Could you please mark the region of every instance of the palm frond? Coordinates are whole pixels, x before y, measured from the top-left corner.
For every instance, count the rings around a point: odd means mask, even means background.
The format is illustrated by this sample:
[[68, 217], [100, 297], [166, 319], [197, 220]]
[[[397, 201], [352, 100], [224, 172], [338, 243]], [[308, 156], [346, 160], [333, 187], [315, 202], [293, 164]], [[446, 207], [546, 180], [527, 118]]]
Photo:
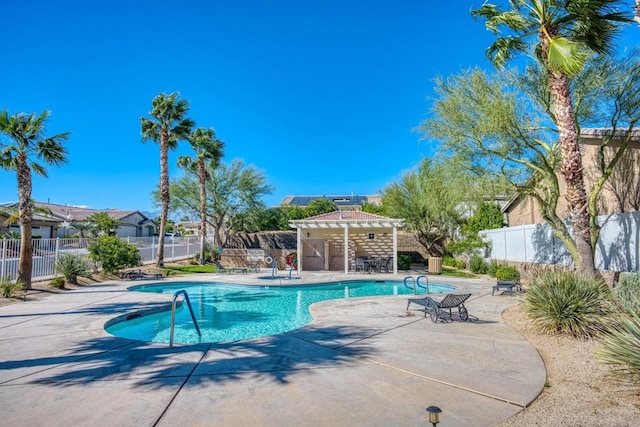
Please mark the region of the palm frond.
[[497, 68], [503, 68], [507, 62], [511, 59], [518, 53], [525, 52], [527, 45], [520, 37], [510, 36], [498, 38], [487, 50], [486, 55]]
[[580, 43], [572, 41], [564, 37], [555, 37], [550, 40], [547, 59], [549, 68], [555, 72], [561, 72], [567, 75], [573, 76], [579, 73], [590, 56], [589, 51]]

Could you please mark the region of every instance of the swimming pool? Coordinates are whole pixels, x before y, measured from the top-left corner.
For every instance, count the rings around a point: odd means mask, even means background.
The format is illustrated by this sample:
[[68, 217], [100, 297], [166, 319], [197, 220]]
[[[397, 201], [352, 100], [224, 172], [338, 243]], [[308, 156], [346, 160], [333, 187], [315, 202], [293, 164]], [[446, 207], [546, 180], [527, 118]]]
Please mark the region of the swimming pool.
[[[183, 289], [187, 291], [202, 333], [201, 339], [197, 334], [186, 303], [176, 309], [176, 317], [174, 342], [181, 343], [216, 342], [225, 342], [277, 334], [299, 328], [311, 322], [309, 306], [314, 303], [325, 300], [358, 297], [408, 294], [413, 294], [413, 290], [396, 281], [345, 281], [319, 285], [293, 286], [266, 286], [232, 285], [221, 283], [211, 283], [207, 284], [187, 282], [136, 286], [129, 289], [135, 291], [173, 294], [178, 290]], [[115, 336], [143, 341], [158, 342], [169, 342], [171, 311], [164, 310], [146, 315], [138, 316], [130, 314], [113, 319], [105, 324], [105, 330]], [[456, 289], [450, 286], [429, 283], [429, 293], [439, 293]]]

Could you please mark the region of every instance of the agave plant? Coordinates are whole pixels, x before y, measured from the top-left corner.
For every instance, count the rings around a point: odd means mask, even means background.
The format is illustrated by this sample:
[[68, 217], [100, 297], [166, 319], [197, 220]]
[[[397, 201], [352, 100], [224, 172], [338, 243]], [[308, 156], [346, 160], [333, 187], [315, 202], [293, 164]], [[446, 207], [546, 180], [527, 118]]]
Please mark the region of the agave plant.
[[616, 324], [609, 325], [603, 334], [601, 342], [601, 347], [597, 352], [600, 362], [610, 365], [614, 373], [631, 377], [635, 381], [640, 383], [640, 315], [633, 313], [624, 315]]
[[612, 298], [610, 290], [602, 279], [583, 277], [574, 273], [558, 271], [547, 271], [533, 279], [525, 296], [525, 307], [535, 326], [543, 332], [567, 334], [576, 337], [586, 338], [595, 335], [604, 329], [605, 324], [612, 311]]
[[63, 275], [66, 281], [77, 286], [77, 276], [87, 275], [88, 267], [86, 260], [83, 255], [68, 253], [70, 254], [63, 254], [58, 257], [55, 267], [56, 273]]

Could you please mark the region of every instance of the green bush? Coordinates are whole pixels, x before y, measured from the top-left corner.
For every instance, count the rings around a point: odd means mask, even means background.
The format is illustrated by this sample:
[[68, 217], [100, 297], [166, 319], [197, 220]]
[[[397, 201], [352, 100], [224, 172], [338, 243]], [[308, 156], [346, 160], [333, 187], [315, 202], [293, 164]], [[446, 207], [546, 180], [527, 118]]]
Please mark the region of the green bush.
[[55, 266], [55, 273], [63, 275], [67, 282], [72, 284], [77, 285], [77, 276], [82, 276], [86, 275], [89, 269], [85, 257], [79, 254], [74, 254], [70, 253], [60, 255], [57, 260]]
[[57, 277], [50, 281], [50, 285], [54, 287], [59, 289], [63, 289], [65, 284], [65, 278], [63, 277]]
[[443, 257], [443, 265], [446, 266], [455, 267], [456, 265], [456, 259], [450, 256], [447, 256]]
[[397, 265], [399, 270], [410, 270], [411, 268], [411, 256], [406, 254], [398, 254], [397, 257]]
[[473, 256], [470, 260], [469, 267], [471, 272], [475, 274], [485, 274], [487, 271], [488, 266], [487, 265], [482, 257], [478, 256]]
[[18, 282], [14, 283], [10, 280], [6, 278], [0, 279], [0, 287], [1, 293], [3, 298], [12, 298], [16, 292], [22, 288], [22, 283]]
[[520, 281], [520, 274], [516, 267], [510, 266], [501, 266], [496, 269], [495, 276], [497, 280], [506, 281]]
[[461, 270], [466, 269], [466, 265], [467, 266], [465, 261], [461, 259], [457, 259], [456, 258], [454, 267]]
[[134, 267], [140, 265], [141, 258], [137, 247], [122, 241], [117, 236], [108, 236], [104, 235], [95, 239], [93, 243], [88, 247], [89, 257], [95, 261], [100, 262], [105, 273], [114, 273], [126, 267]]
[[489, 276], [494, 277], [496, 277], [496, 273], [498, 269], [501, 265], [500, 264], [497, 260], [494, 259], [493, 258], [487, 267], [487, 271], [486, 272]]
[[640, 317], [635, 313], [626, 314], [614, 325], [608, 325], [604, 332], [601, 343], [601, 347], [597, 352], [598, 357], [600, 362], [610, 365], [614, 373], [629, 377], [633, 380], [640, 383]]
[[603, 280], [591, 278], [584, 278], [573, 273], [558, 271], [547, 271], [533, 278], [525, 295], [525, 308], [534, 325], [544, 332], [566, 334], [576, 337], [590, 337], [603, 330], [603, 325], [611, 311], [611, 292]]
[[640, 273], [625, 273], [622, 274], [618, 283], [614, 288], [614, 294], [618, 303], [619, 303], [623, 310], [631, 314], [640, 315]]

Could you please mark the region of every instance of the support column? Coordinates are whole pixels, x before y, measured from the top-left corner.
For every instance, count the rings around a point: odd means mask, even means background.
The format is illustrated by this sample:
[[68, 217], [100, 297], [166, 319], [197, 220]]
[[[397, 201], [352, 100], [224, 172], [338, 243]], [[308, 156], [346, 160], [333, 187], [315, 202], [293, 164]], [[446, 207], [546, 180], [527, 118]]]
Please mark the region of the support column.
[[344, 270], [345, 274], [348, 274], [349, 270], [349, 228], [348, 224], [345, 224], [344, 233]]
[[397, 251], [398, 247], [397, 234], [397, 227], [395, 224], [393, 227], [393, 261], [394, 259], [393, 266], [393, 273], [395, 276], [398, 272], [397, 263]]
[[297, 227], [297, 259], [298, 275], [301, 275], [302, 273], [303, 266], [302, 261], [303, 257], [302, 250], [302, 244], [301, 240], [302, 232], [301, 227]]

